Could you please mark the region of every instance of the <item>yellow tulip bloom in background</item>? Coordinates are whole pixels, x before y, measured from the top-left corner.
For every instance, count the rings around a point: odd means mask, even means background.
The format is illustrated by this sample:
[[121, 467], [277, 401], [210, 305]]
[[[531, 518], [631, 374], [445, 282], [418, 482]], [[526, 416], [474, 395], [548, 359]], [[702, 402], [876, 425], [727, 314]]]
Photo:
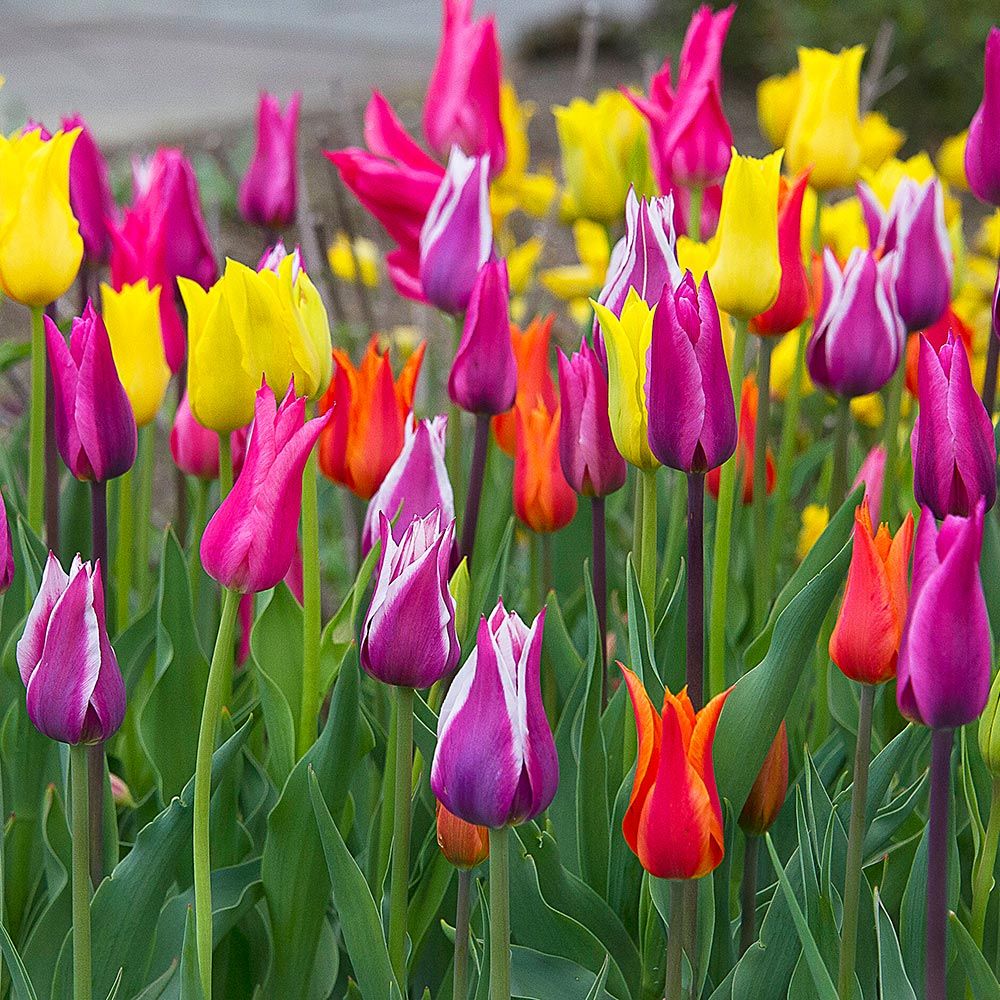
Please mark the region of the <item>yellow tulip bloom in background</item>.
[[759, 84], [757, 90], [757, 114], [760, 131], [776, 150], [784, 145], [798, 103], [801, 87], [799, 70], [793, 70], [787, 74], [768, 77]]
[[941, 177], [950, 185], [960, 190], [969, 190], [964, 164], [965, 150], [968, 137], [968, 129], [960, 133], [946, 138], [939, 147], [936, 158], [936, 166]]
[[894, 157], [905, 141], [906, 135], [903, 131], [891, 125], [883, 114], [876, 112], [869, 112], [861, 119], [859, 135], [860, 139], [862, 165], [870, 169], [876, 169], [889, 158]]
[[600, 323], [608, 358], [609, 414], [612, 433], [616, 446], [628, 463], [647, 471], [656, 469], [660, 464], [652, 454], [648, 441], [648, 413], [646, 395], [647, 357], [651, 342], [654, 309], [647, 305], [634, 289], [630, 289], [619, 318], [603, 305], [590, 301]]
[[611, 249], [605, 227], [597, 223], [582, 219], [573, 224], [573, 237], [579, 263], [547, 269], [539, 274], [539, 282], [557, 298], [570, 303], [596, 295], [603, 287], [610, 261]]
[[71, 287], [77, 275], [83, 255], [83, 242], [69, 201], [69, 161], [79, 129], [57, 133], [46, 141], [37, 129], [6, 138], [0, 134], [0, 286], [9, 297], [27, 306], [42, 307], [56, 300]]
[[858, 177], [862, 160], [861, 131], [859, 115], [860, 70], [865, 50], [863, 46], [855, 46], [836, 54], [820, 49], [800, 48], [798, 52], [801, 87], [797, 104], [786, 138], [787, 164], [790, 171], [795, 173], [812, 165], [810, 182], [817, 190], [824, 191], [853, 184]]
[[803, 509], [801, 521], [801, 528], [797, 539], [796, 556], [799, 561], [803, 560], [828, 525], [829, 521], [829, 513], [827, 507], [817, 504], [809, 504]]
[[853, 249], [857, 247], [864, 249], [869, 247], [869, 236], [860, 201], [856, 195], [822, 207], [820, 221], [821, 234], [823, 245], [831, 247], [839, 260], [846, 261]]
[[364, 237], [357, 237], [352, 243], [347, 234], [341, 231], [337, 235], [327, 251], [328, 263], [332, 272], [339, 280], [350, 283], [356, 283], [360, 272], [360, 280], [366, 287], [373, 288], [377, 287], [379, 279], [379, 265], [380, 255], [377, 247], [372, 241]]
[[[783, 402], [787, 397], [794, 373], [797, 353], [801, 338], [809, 338], [811, 330], [804, 324], [798, 330], [794, 330], [778, 340], [772, 351], [771, 362], [771, 396]], [[800, 395], [804, 397], [815, 390], [807, 370], [804, 366], [800, 386]]]
[[117, 291], [107, 284], [101, 284], [102, 312], [118, 374], [131, 404], [137, 425], [142, 428], [154, 420], [164, 398], [171, 374], [165, 355], [160, 316], [160, 286], [150, 287], [145, 278], [133, 284], [127, 284]]

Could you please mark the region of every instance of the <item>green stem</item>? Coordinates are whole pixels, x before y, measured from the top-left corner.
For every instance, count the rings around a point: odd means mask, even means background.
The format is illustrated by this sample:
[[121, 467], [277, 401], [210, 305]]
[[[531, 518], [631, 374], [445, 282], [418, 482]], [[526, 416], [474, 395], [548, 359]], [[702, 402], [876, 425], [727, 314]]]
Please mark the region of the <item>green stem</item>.
[[390, 883], [388, 950], [392, 968], [403, 995], [406, 995], [406, 945], [411, 823], [413, 702], [414, 694], [412, 688], [394, 687], [397, 710], [393, 836]]
[[685, 891], [685, 881], [675, 880], [670, 883], [670, 924], [667, 937], [666, 972], [666, 984], [664, 1000], [680, 1000], [682, 996], [682, 979]]
[[903, 388], [905, 380], [905, 354], [889, 385], [883, 429], [883, 443], [885, 450], [885, 463], [882, 495], [880, 507], [880, 519], [890, 523], [894, 523], [898, 466], [898, 436]]
[[133, 471], [130, 469], [119, 478], [118, 493], [118, 528], [116, 544], [116, 625], [119, 635], [129, 624], [131, 588], [134, 562], [133, 540], [134, 534], [134, 502], [132, 485]]
[[210, 828], [211, 768], [217, 728], [222, 707], [223, 693], [230, 685], [233, 666], [235, 625], [241, 594], [235, 590], [225, 589], [220, 622], [206, 689], [197, 748], [194, 797], [193, 828], [193, 859], [197, 955], [204, 1000], [212, 1000], [212, 967], [213, 931], [210, 844]]
[[[735, 457], [731, 457], [721, 468], [713, 554], [709, 639], [709, 697], [719, 693], [726, 688], [725, 653], [725, 635], [732, 522], [735, 493]], [[735, 332], [730, 368], [731, 386], [737, 414], [739, 403], [739, 391], [743, 376], [747, 331], [747, 321], [733, 317]]]
[[669, 579], [678, 567], [681, 548], [683, 543], [687, 506], [687, 478], [681, 471], [673, 471], [674, 483], [672, 491], [668, 519], [668, 527], [663, 560], [660, 567], [662, 576]]
[[688, 233], [689, 237], [696, 242], [700, 242], [701, 236], [701, 216], [703, 196], [703, 188], [699, 185], [694, 185], [689, 190]]
[[206, 480], [198, 480], [195, 504], [189, 568], [191, 593], [194, 606], [198, 607], [202, 573], [200, 554], [200, 543], [206, 526], [210, 481]]
[[302, 548], [303, 570], [303, 656], [302, 695], [298, 737], [298, 758], [302, 757], [316, 739], [320, 706], [320, 643], [322, 626], [319, 551], [319, 534], [316, 454], [314, 449], [307, 460], [302, 481]]
[[656, 575], [657, 565], [657, 492], [656, 469], [643, 470], [641, 542], [640, 592], [646, 607], [651, 630], [655, 622]]
[[471, 871], [463, 869], [458, 872], [454, 957], [453, 1000], [468, 1000], [468, 965], [471, 900]]
[[[29, 457], [27, 511], [29, 525], [36, 534], [41, 536], [44, 513], [45, 461], [46, 367], [47, 363], [44, 321], [44, 309], [40, 307], [31, 307], [31, 395], [29, 419]], [[55, 546], [57, 541], [50, 539], [49, 546]]]
[[756, 940], [756, 915], [757, 873], [760, 836], [747, 836], [745, 845], [743, 873], [741, 883], [741, 912], [739, 953], [741, 957]]
[[637, 578], [641, 580], [642, 540], [643, 516], [643, 488], [644, 478], [641, 471], [637, 467], [635, 471], [634, 486], [633, 533], [632, 542], [632, 557]]
[[87, 749], [85, 744], [70, 746], [70, 778], [72, 802], [72, 851], [73, 983], [73, 1000], [90, 1000], [92, 988], [91, 957], [90, 875], [89, 868], [89, 817]]
[[977, 946], [982, 949], [988, 903], [994, 882], [994, 874], [1000, 835], [1000, 779], [993, 781], [988, 824], [980, 852], [973, 869], [973, 895], [971, 933]]
[[219, 434], [219, 475], [220, 503], [227, 497], [233, 486], [233, 471], [231, 445], [231, 438], [229, 434]]
[[759, 341], [758, 370], [757, 380], [758, 392], [758, 401], [754, 447], [753, 474], [753, 515], [756, 556], [754, 562], [755, 581], [754, 594], [754, 628], [759, 630], [766, 620], [770, 597], [770, 583], [767, 570], [770, 557], [768, 550], [769, 546], [766, 477], [767, 440], [770, 415], [771, 356], [774, 343], [771, 338], [762, 337]]
[[154, 427], [151, 423], [139, 431], [139, 473], [140, 477], [138, 507], [139, 522], [136, 540], [136, 557], [138, 573], [138, 586], [140, 593], [140, 608], [143, 603], [143, 592], [147, 586], [149, 578], [149, 561], [153, 487], [155, 459], [154, 444]]
[[838, 989], [840, 1000], [853, 1000], [859, 905], [866, 817], [866, 807], [871, 743], [872, 717], [875, 689], [873, 685], [863, 684], [861, 688], [851, 804], [851, 812], [846, 861]]
[[489, 1000], [510, 1000], [510, 925], [509, 902], [509, 849], [510, 827], [503, 827], [489, 830], [489, 896], [490, 918], [490, 967]]
[[838, 398], [837, 405], [832, 468], [828, 506], [831, 518], [842, 504], [847, 491], [848, 463], [848, 449], [851, 421], [850, 400], [846, 398]]

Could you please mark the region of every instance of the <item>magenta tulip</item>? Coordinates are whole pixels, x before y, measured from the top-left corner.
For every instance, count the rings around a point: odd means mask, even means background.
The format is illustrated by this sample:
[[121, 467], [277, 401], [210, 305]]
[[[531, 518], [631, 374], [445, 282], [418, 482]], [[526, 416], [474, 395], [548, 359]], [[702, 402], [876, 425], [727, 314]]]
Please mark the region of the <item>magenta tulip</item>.
[[879, 444], [872, 447], [863, 461], [849, 493], [863, 484], [865, 488], [865, 495], [868, 505], [870, 519], [874, 525], [879, 524], [879, 517], [883, 492], [886, 460], [887, 455], [884, 445]]
[[970, 188], [981, 201], [994, 206], [1000, 206], [1000, 113], [1000, 27], [992, 26], [988, 35], [985, 49], [983, 98], [969, 126], [964, 160], [966, 177]]
[[245, 221], [270, 230], [280, 230], [295, 221], [297, 205], [297, 135], [301, 93], [295, 91], [289, 101], [287, 109], [283, 112], [277, 98], [269, 93], [261, 93], [258, 104], [255, 147], [239, 190], [239, 210]]
[[[176, 465], [185, 474], [204, 480], [213, 480], [219, 477], [219, 438], [217, 434], [198, 423], [194, 417], [185, 391], [177, 408], [169, 440], [171, 454]], [[234, 475], [238, 475], [243, 463], [246, 444], [247, 429], [240, 429], [230, 434], [230, 447]]]
[[6, 592], [12, 584], [15, 572], [15, 566], [13, 552], [13, 540], [2, 493], [0, 493], [0, 595]]
[[79, 115], [62, 118], [62, 130], [68, 132], [76, 128], [80, 129], [72, 150], [70, 162], [70, 200], [73, 214], [77, 218], [87, 257], [93, 261], [106, 262], [110, 251], [110, 239], [108, 229], [108, 220], [114, 212], [114, 203], [110, 188], [107, 164], [86, 123]]

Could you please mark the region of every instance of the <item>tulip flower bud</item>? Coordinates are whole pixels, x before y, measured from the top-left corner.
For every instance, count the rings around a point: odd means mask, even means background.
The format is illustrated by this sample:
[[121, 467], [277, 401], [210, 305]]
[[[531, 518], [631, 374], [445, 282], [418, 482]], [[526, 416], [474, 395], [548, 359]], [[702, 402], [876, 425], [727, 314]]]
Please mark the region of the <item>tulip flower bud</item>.
[[441, 852], [454, 867], [463, 870], [471, 869], [482, 863], [489, 855], [488, 830], [484, 827], [466, 822], [448, 811], [439, 801], [436, 807], [436, 819], [437, 841]]
[[555, 795], [559, 774], [559, 762], [541, 698], [540, 673], [544, 608], [529, 628], [515, 612], [507, 612], [501, 600], [489, 617], [480, 618], [476, 647], [456, 676], [444, 700], [438, 721], [438, 739], [431, 771], [431, 789], [448, 810], [465, 821], [492, 829], [527, 822], [548, 807]]
[[559, 530], [569, 524], [575, 515], [577, 507], [576, 496], [563, 474], [559, 459], [560, 408], [551, 413], [542, 405], [537, 405], [530, 410], [526, 407], [517, 407], [517, 448], [514, 465], [513, 491], [514, 511], [521, 521], [535, 532], [551, 532]]
[[918, 374], [918, 396], [920, 408], [911, 436], [914, 476], [914, 493], [918, 503], [931, 509], [937, 518], [942, 519], [948, 515], [969, 516], [982, 498], [988, 511], [994, 506], [997, 492], [997, 455], [992, 422], [973, 384], [968, 358], [962, 341], [949, 334], [946, 343], [936, 352], [925, 338], [921, 338]]
[[280, 230], [294, 221], [297, 207], [297, 134], [301, 92], [293, 93], [286, 111], [282, 112], [280, 103], [274, 95], [265, 92], [260, 95], [257, 109], [256, 144], [239, 190], [238, 204], [240, 213], [246, 222], [271, 230]]
[[761, 836], [771, 827], [780, 812], [786, 798], [788, 783], [789, 760], [786, 724], [783, 720], [745, 802], [738, 821], [741, 828], [748, 836]]
[[455, 146], [449, 159], [448, 168], [420, 231], [420, 276], [424, 298], [447, 313], [460, 314], [468, 308], [478, 274], [493, 252], [493, 233], [488, 190], [489, 157], [467, 157]]
[[[742, 384], [737, 442], [735, 451], [737, 479], [741, 487], [741, 501], [745, 506], [753, 503], [753, 472], [759, 391], [754, 377], [747, 374]], [[767, 447], [765, 458], [765, 492], [769, 496], [775, 488], [776, 472], [774, 459], [771, 449]], [[706, 486], [713, 498], [718, 499], [721, 478], [720, 469], [717, 465], [709, 471], [706, 478]]]
[[325, 415], [305, 422], [305, 397], [295, 397], [291, 388], [279, 407], [270, 388], [265, 384], [257, 393], [254, 418], [243, 468], [233, 487], [205, 528], [200, 548], [202, 564], [206, 572], [225, 587], [244, 593], [261, 591], [273, 587], [287, 574], [295, 553], [301, 501], [301, 479], [308, 455], [329, 418]]
[[76, 556], [67, 576], [53, 553], [49, 553], [38, 593], [26, 619], [24, 632], [17, 644], [16, 657], [20, 675], [26, 689], [27, 714], [38, 731], [52, 739], [73, 745], [102, 742], [115, 735], [125, 716], [126, 698], [124, 683], [107, 633], [100, 563], [93, 566]]
[[934, 728], [954, 728], [974, 721], [984, 709], [989, 694], [991, 666], [991, 635], [979, 567], [986, 503], [981, 499], [968, 517], [947, 516], [939, 528], [931, 509], [922, 507], [914, 545], [914, 570], [908, 611], [899, 655], [897, 687], [897, 701], [901, 713], [912, 721]]
[[878, 524], [883, 490], [886, 459], [886, 451], [884, 446], [880, 444], [872, 447], [863, 462], [849, 492], [853, 492], [860, 485], [865, 485], [865, 499], [867, 503], [872, 524]]
[[[177, 408], [169, 440], [172, 457], [178, 468], [187, 475], [209, 481], [219, 477], [219, 434], [204, 427], [195, 420], [185, 391]], [[247, 430], [242, 428], [230, 434], [230, 452], [234, 476], [238, 476], [243, 464], [246, 446]]]
[[969, 126], [965, 152], [965, 172], [969, 187], [981, 201], [994, 206], [1000, 206], [1000, 151], [996, 137], [1000, 134], [1000, 27], [992, 26], [988, 35], [985, 48], [983, 98]]
[[15, 566], [13, 554], [13, 542], [5, 505], [2, 493], [0, 493], [0, 595], [7, 592], [12, 584], [15, 572]]
[[106, 262], [110, 251], [108, 221], [113, 215], [114, 203], [110, 188], [107, 164], [82, 116], [75, 115], [62, 118], [62, 132], [67, 133], [79, 130], [69, 161], [70, 202], [73, 214], [78, 221], [85, 252], [92, 261]]
[[73, 475], [80, 480], [106, 481], [124, 474], [135, 462], [137, 447], [136, 423], [129, 399], [117, 373], [108, 334], [103, 321], [89, 300], [82, 317], [73, 319], [69, 346], [57, 326], [49, 317], [45, 317], [46, 346], [53, 379], [56, 441], [62, 459]]
[[784, 75], [777, 75], [766, 78], [757, 87], [757, 111], [758, 125], [762, 135], [770, 142], [772, 148], [776, 149], [784, 146], [791, 123], [797, 109], [801, 91], [800, 71], [796, 69]]
[[437, 509], [425, 516], [412, 519], [397, 544], [386, 515], [379, 512], [378, 523], [381, 548], [373, 595], [361, 633], [360, 660], [364, 670], [383, 683], [412, 688], [428, 688], [453, 670], [461, 653], [456, 631], [456, 606], [449, 588], [449, 571], [454, 543], [454, 519], [441, 525], [441, 511]]
[[135, 808], [136, 804], [135, 800], [127, 783], [118, 775], [111, 773], [109, 776], [109, 783], [113, 801], [117, 808]]
[[448, 392], [452, 402], [469, 413], [496, 415], [509, 410], [515, 402], [517, 387], [517, 370], [511, 341], [509, 317], [509, 285], [506, 263], [502, 260], [485, 263], [476, 279], [458, 347], [448, 379]]

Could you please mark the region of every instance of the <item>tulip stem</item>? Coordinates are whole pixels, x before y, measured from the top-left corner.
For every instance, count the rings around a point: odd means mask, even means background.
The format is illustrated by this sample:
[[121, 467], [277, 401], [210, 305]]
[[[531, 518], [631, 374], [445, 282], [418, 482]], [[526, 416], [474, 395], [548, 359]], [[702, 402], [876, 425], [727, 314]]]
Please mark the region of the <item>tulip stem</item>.
[[925, 979], [925, 1000], [945, 1000], [947, 993], [947, 930], [948, 908], [947, 892], [948, 882], [948, 820], [953, 732], [950, 728], [934, 729], [932, 740], [932, 757], [930, 777], [930, 811], [928, 841], [926, 974]]
[[149, 555], [150, 549], [149, 538], [151, 529], [153, 484], [155, 459], [154, 440], [154, 425], [148, 425], [139, 430], [139, 493], [138, 504], [139, 528], [136, 539], [136, 557], [138, 573], [138, 586], [140, 597], [140, 610], [144, 603], [144, 594], [149, 576]]
[[317, 738], [319, 713], [321, 701], [320, 680], [320, 649], [322, 622], [318, 506], [317, 465], [316, 453], [314, 448], [308, 458], [303, 472], [301, 513], [302, 523], [303, 604], [303, 653], [302, 694], [298, 735], [297, 757], [301, 758]]
[[31, 396], [29, 418], [29, 459], [27, 509], [29, 526], [36, 534], [41, 535], [44, 512], [45, 460], [46, 370], [47, 366], [44, 321], [44, 310], [40, 307], [31, 307]]
[[831, 517], [837, 511], [843, 502], [847, 489], [848, 463], [848, 450], [851, 418], [849, 398], [838, 398], [835, 422], [835, 432], [833, 448], [833, 460], [830, 484], [828, 507]]
[[982, 948], [988, 903], [994, 883], [994, 874], [1000, 836], [1000, 780], [995, 779], [992, 784], [992, 790], [988, 823], [980, 851], [973, 868], [973, 895], [971, 931], [974, 940], [978, 947]]
[[463, 869], [458, 872], [454, 957], [453, 1000], [468, 1000], [468, 964], [471, 897], [471, 871]]
[[[710, 614], [709, 663], [710, 695], [719, 694], [726, 686], [725, 653], [725, 629], [726, 625], [731, 534], [735, 493], [735, 457], [731, 456], [721, 467], [713, 556]], [[743, 376], [746, 342], [748, 329], [746, 320], [734, 317], [735, 332], [730, 367], [731, 386], [737, 414], [739, 406], [739, 389]]]
[[906, 367], [904, 357], [890, 381], [883, 428], [883, 442], [885, 454], [883, 485], [880, 508], [881, 520], [893, 523], [895, 511], [898, 464], [898, 431], [900, 418], [902, 394]]
[[758, 401], [755, 432], [753, 468], [753, 513], [755, 542], [756, 546], [754, 599], [754, 629], [760, 629], [765, 622], [771, 595], [767, 569], [769, 553], [767, 470], [767, 443], [770, 415], [771, 358], [774, 342], [770, 337], [760, 337], [759, 345], [757, 383], [758, 391]]
[[219, 473], [220, 503], [227, 497], [233, 486], [233, 472], [230, 434], [219, 434]]
[[739, 953], [741, 957], [756, 940], [756, 907], [759, 836], [747, 836], [745, 846], [743, 871], [741, 883], [741, 916]]
[[490, 967], [489, 1000], [510, 1000], [510, 926], [509, 903], [509, 849], [510, 827], [503, 827], [489, 830], [489, 896], [490, 918]]
[[705, 474], [695, 472], [687, 475], [687, 622], [686, 645], [686, 678], [688, 694], [696, 711], [701, 708], [704, 700], [704, 494]]
[[1000, 330], [994, 328], [990, 334], [984, 380], [981, 397], [985, 408], [992, 419], [995, 403], [998, 366], [1000, 359]]
[[697, 184], [691, 186], [689, 190], [689, 207], [687, 225], [689, 238], [696, 242], [701, 242], [701, 222], [703, 195], [704, 190], [702, 186]]
[[230, 684], [233, 664], [235, 623], [241, 596], [239, 592], [228, 588], [224, 592], [220, 622], [206, 689], [198, 740], [195, 777], [193, 823], [193, 859], [197, 955], [204, 1000], [211, 1000], [213, 933], [210, 844], [210, 811], [212, 758], [224, 692]]
[[193, 604], [197, 609], [200, 591], [202, 574], [200, 554], [200, 546], [206, 524], [210, 484], [209, 480], [198, 480], [194, 513], [189, 568], [191, 593]]
[[655, 623], [656, 574], [657, 566], [657, 492], [656, 469], [648, 470], [643, 469], [642, 474], [642, 519], [641, 526], [640, 591], [645, 605], [651, 632]]
[[488, 414], [476, 413], [476, 435], [472, 445], [472, 466], [469, 470], [469, 491], [465, 499], [465, 515], [462, 519], [462, 542], [461, 555], [469, 560], [469, 568], [472, 569], [472, 552], [476, 544], [476, 526], [479, 522], [479, 503], [483, 494], [483, 478], [486, 473], [486, 456], [490, 443], [490, 419]]
[[871, 745], [872, 717], [875, 689], [873, 685], [862, 683], [860, 697], [851, 804], [851, 812], [846, 860], [838, 988], [840, 1000], [853, 1000], [860, 886], [862, 876], [863, 848], [866, 824], [866, 807]]
[[600, 662], [602, 674], [601, 696], [602, 712], [606, 709], [608, 698], [607, 645], [607, 596], [606, 573], [606, 507], [604, 497], [594, 496], [591, 501], [592, 527], [592, 582], [597, 616]]
[[681, 880], [673, 880], [670, 884], [670, 924], [668, 928], [666, 962], [666, 980], [664, 1000], [681, 1000], [682, 996], [683, 938], [684, 932], [685, 882]]
[[131, 585], [134, 553], [133, 548], [134, 512], [132, 482], [133, 474], [131, 468], [119, 478], [118, 495], [118, 531], [116, 543], [116, 628], [119, 634], [124, 631], [129, 622]]
[[59, 503], [60, 499], [60, 479], [59, 466], [60, 458], [58, 453], [55, 428], [55, 393], [51, 366], [46, 364], [45, 444], [45, 536], [49, 547], [59, 555], [60, 533], [59, 527], [60, 521]]
[[91, 957], [91, 935], [89, 849], [89, 826], [87, 745], [80, 744], [70, 746], [70, 779], [72, 803], [72, 889], [74, 1000], [90, 1000], [92, 988]]
[[[104, 830], [103, 823], [104, 801], [105, 757], [103, 743], [97, 743], [88, 746], [90, 849], [90, 876], [95, 890], [103, 878], [104, 870]], [[95, 563], [100, 562], [102, 576], [102, 585], [106, 597], [107, 587], [107, 481], [92, 481], [91, 486], [91, 517], [92, 557]]]
[[676, 470], [673, 474], [673, 484], [664, 554], [660, 567], [662, 578], [667, 579], [677, 570], [687, 502], [687, 486], [685, 474]]
[[414, 692], [411, 688], [396, 686], [394, 690], [397, 710], [392, 857], [391, 863], [388, 942], [390, 963], [402, 993], [406, 996], [406, 948], [410, 850], [413, 749], [412, 745]]

